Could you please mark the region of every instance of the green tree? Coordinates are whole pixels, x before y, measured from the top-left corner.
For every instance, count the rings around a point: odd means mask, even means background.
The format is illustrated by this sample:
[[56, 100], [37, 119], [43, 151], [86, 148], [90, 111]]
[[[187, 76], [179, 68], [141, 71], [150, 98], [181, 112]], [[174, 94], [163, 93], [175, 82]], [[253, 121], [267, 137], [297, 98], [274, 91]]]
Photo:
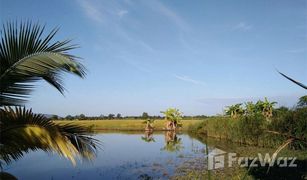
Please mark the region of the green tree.
[[60, 92], [64, 93], [64, 88], [61, 80], [63, 72], [71, 73], [80, 77], [84, 77], [85, 73], [85, 69], [77, 60], [76, 56], [69, 54], [68, 51], [77, 47], [70, 44], [69, 40], [51, 42], [58, 30], [54, 29], [44, 37], [44, 28], [37, 24], [32, 24], [31, 22], [19, 24], [8, 22], [1, 31], [0, 54], [0, 128], [1, 135], [0, 144], [0, 162], [10, 163], [12, 160], [16, 160], [31, 150], [41, 149], [45, 151], [53, 151], [69, 159], [75, 164], [74, 157], [78, 154], [85, 158], [92, 158], [96, 147], [95, 140], [88, 136], [88, 129], [83, 126], [56, 124], [42, 115], [32, 113], [32, 111], [25, 108], [17, 107], [13, 110], [12, 106], [18, 106], [24, 104], [35, 86], [33, 82], [44, 80], [54, 87]]
[[59, 119], [58, 115], [52, 115], [51, 118], [51, 120], [58, 120]]
[[73, 120], [75, 118], [73, 116], [69, 115], [68, 115], [64, 118], [68, 120]]
[[119, 112], [116, 116], [117, 119], [121, 119], [122, 117], [120, 113]]
[[148, 113], [147, 112], [143, 112], [142, 115], [142, 119], [148, 119], [149, 117]]
[[108, 117], [108, 119], [114, 119], [115, 115], [113, 114], [109, 114]]
[[182, 126], [181, 122], [180, 122], [182, 118], [182, 113], [178, 110], [180, 109], [173, 108], [169, 108], [165, 111], [161, 111], [162, 115], [163, 113], [165, 117], [166, 122], [167, 121], [166, 125], [166, 129], [169, 130], [176, 130], [177, 127], [181, 127]]
[[80, 114], [78, 117], [78, 119], [83, 120], [87, 119], [85, 118], [87, 117], [83, 114]]
[[298, 103], [297, 102], [297, 107], [301, 108], [302, 107], [307, 107], [307, 95], [300, 97]]

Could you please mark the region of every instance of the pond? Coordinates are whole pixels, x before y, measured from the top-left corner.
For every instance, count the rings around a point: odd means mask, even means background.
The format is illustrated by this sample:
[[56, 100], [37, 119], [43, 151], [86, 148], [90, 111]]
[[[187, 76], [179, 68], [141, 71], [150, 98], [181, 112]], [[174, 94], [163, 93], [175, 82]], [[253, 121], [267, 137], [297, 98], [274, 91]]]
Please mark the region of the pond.
[[[127, 132], [101, 132], [93, 136], [101, 142], [100, 148], [98, 148], [97, 157], [90, 161], [82, 159], [78, 159], [75, 167], [70, 161], [63, 157], [42, 151], [29, 152], [17, 161], [3, 167], [3, 171], [11, 174], [20, 179], [27, 179], [31, 180], [36, 179], [44, 180], [71, 179], [140, 179], [176, 179], [182, 177], [186, 179], [192, 178], [196, 179], [203, 178], [204, 175], [214, 176], [219, 175], [219, 179], [241, 177], [245, 177], [248, 172], [249, 177], [245, 179], [303, 179], [307, 177], [307, 151], [298, 151], [284, 150], [284, 154], [291, 157], [297, 157], [296, 163], [297, 167], [291, 168], [275, 166], [271, 167], [268, 174], [268, 167], [252, 168], [236, 168], [224, 166], [221, 171], [208, 171], [208, 160], [212, 154], [222, 152], [236, 152], [238, 156], [254, 157], [258, 154], [272, 153], [277, 149], [246, 146], [227, 142], [223, 142], [216, 139], [203, 139], [199, 137], [195, 138], [187, 134], [175, 133], [171, 131], [150, 133], [138, 132]], [[210, 153], [208, 157], [206, 152]]]
[[142, 132], [136, 133], [103, 132], [95, 135], [95, 138], [101, 141], [100, 149], [98, 149], [97, 156], [93, 161], [85, 161], [81, 159], [78, 160], [76, 166], [73, 166], [71, 162], [64, 158], [57, 155], [39, 151], [31, 152], [16, 162], [4, 167], [3, 171], [10, 173], [19, 179], [81, 179], [147, 179], [154, 178], [167, 179], [173, 175], [178, 167], [185, 162], [192, 159], [204, 157], [205, 144], [193, 138], [186, 134], [176, 134], [172, 132], [163, 132], [152, 134]]

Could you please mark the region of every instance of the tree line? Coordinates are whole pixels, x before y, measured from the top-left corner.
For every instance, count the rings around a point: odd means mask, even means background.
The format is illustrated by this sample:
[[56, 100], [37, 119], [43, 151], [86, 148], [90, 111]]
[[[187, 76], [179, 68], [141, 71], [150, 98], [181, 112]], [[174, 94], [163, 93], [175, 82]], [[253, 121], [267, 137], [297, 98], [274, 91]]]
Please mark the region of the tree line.
[[[48, 118], [52, 120], [110, 120], [114, 119], [123, 120], [127, 119], [144, 120], [149, 119], [160, 120], [164, 119], [164, 116], [156, 115], [150, 115], [146, 112], [143, 112], [141, 115], [137, 116], [123, 116], [120, 113], [114, 114], [111, 113], [107, 115], [91, 116], [86, 116], [85, 114], [73, 115], [68, 115], [64, 117], [63, 117], [56, 115], [49, 115]], [[210, 117], [212, 116], [202, 115], [196, 115], [194, 116], [182, 116], [182, 119], [205, 119]]]

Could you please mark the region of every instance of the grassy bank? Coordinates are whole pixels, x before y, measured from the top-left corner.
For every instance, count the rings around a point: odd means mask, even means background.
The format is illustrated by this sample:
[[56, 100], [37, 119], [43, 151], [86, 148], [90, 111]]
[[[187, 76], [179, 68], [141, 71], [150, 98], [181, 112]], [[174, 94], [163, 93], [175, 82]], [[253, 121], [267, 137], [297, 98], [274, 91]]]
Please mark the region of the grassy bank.
[[[259, 179], [303, 179], [307, 177], [307, 171], [306, 173], [307, 164], [307, 152], [304, 150], [297, 150], [285, 149], [279, 153], [277, 157], [296, 157], [295, 163], [296, 163], [298, 167], [292, 168], [279, 167], [275, 162], [273, 166], [269, 168], [268, 165], [261, 167], [258, 159], [255, 163], [259, 167], [240, 167], [238, 163], [233, 163], [232, 167], [228, 167], [228, 163], [227, 154], [225, 157], [225, 168], [213, 170], [209, 171], [207, 166], [208, 160], [206, 157], [194, 159], [189, 161], [178, 167], [175, 176], [171, 179], [179, 179], [177, 180], [186, 179], [244, 179], [248, 180]], [[265, 147], [240, 145], [237, 143], [233, 143], [225, 140], [217, 141], [216, 138], [212, 138], [196, 135], [192, 135], [192, 137], [198, 139], [198, 140], [212, 148], [217, 148], [224, 151], [228, 153], [236, 153], [238, 157], [258, 157], [259, 153], [264, 156], [267, 152], [270, 156], [277, 150], [274, 148], [267, 148]], [[204, 149], [205, 154], [209, 149]], [[290, 164], [290, 161], [286, 162]], [[251, 161], [248, 162], [251, 164]]]
[[[73, 124], [87, 126], [92, 128], [95, 130], [144, 130], [145, 126], [146, 125], [142, 122], [145, 120], [133, 120], [127, 119], [129, 120], [123, 120], [116, 119], [112, 120], [73, 120], [75, 121], [68, 120], [64, 120], [54, 121], [55, 123], [64, 124], [70, 123]], [[181, 129], [185, 131], [189, 128], [188, 127], [198, 123], [202, 121], [203, 120], [183, 120], [181, 121], [183, 125]], [[164, 120], [156, 120], [154, 123], [154, 129], [157, 130], [164, 130], [166, 121]]]
[[289, 111], [279, 112], [275, 113], [275, 116], [268, 120], [260, 114], [256, 114], [244, 116], [235, 119], [228, 117], [220, 117], [210, 118], [197, 124], [190, 126], [189, 132], [198, 134], [202, 136], [212, 137], [240, 143], [244, 144], [261, 146], [268, 147], [275, 147], [280, 145], [288, 139], [291, 138], [298, 138], [290, 144], [290, 147], [294, 149], [306, 149], [307, 145], [307, 108], [299, 108], [301, 109], [287, 110]]

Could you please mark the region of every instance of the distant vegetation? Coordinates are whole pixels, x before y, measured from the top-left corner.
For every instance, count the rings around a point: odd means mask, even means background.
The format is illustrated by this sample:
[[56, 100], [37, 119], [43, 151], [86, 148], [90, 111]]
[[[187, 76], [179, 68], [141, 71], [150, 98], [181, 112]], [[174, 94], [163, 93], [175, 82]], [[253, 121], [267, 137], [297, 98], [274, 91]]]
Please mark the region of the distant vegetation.
[[216, 117], [193, 125], [189, 128], [189, 132], [200, 134], [203, 136], [213, 137], [246, 144], [257, 145], [269, 147], [273, 147], [278, 146], [287, 140], [291, 140], [290, 147], [296, 149], [307, 149], [307, 96], [303, 96], [299, 100], [296, 107], [289, 109], [285, 107], [281, 107], [276, 109], [273, 108], [275, 103], [268, 102], [267, 100], [263, 101], [259, 101], [255, 104], [251, 103], [245, 103], [245, 108], [241, 107], [241, 104], [228, 107], [226, 111], [227, 116]]
[[[146, 112], [143, 112], [142, 115], [138, 116], [122, 116], [121, 114], [117, 114], [117, 116], [116, 116], [113, 114], [104, 115], [96, 116], [87, 116], [83, 114], [77, 115], [68, 115], [64, 117], [61, 117], [57, 115], [48, 115], [48, 118], [52, 120], [112, 120], [117, 119], [126, 120], [131, 119], [138, 120], [142, 120], [151, 119], [160, 120], [164, 119], [164, 116], [154, 115], [155, 116], [150, 115]], [[195, 115], [197, 116], [182, 116], [182, 120], [192, 120], [194, 119], [199, 120], [208, 118], [214, 116], [199, 115]]]
[[[85, 126], [97, 131], [102, 130], [111, 130], [136, 131], [144, 131], [144, 128], [146, 128], [146, 124], [144, 124], [144, 120], [135, 119], [131, 119], [121, 120], [115, 119], [113, 120], [83, 120], [77, 121], [79, 120], [73, 121], [67, 120], [63, 120], [53, 121], [57, 124], [63, 124], [80, 125]], [[155, 120], [153, 124], [155, 132], [156, 131], [165, 130], [165, 125], [167, 121], [163, 119], [159, 120]], [[190, 125], [196, 124], [204, 120], [183, 120], [182, 122], [182, 126], [181, 131], [186, 131]]]

